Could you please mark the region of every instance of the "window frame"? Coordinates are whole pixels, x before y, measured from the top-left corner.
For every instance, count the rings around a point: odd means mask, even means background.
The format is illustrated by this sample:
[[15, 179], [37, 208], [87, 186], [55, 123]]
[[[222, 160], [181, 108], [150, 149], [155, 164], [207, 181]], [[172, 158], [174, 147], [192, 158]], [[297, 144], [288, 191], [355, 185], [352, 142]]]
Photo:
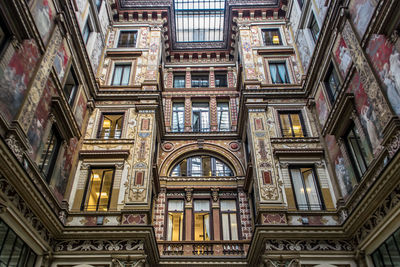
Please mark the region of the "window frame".
[[[196, 73], [192, 72], [191, 75], [191, 88], [209, 88], [210, 86], [210, 77], [209, 73]], [[199, 86], [194, 86], [193, 81], [198, 81], [200, 83]], [[203, 86], [203, 81], [204, 81], [207, 80], [207, 82], [206, 86]], [[203, 79], [206, 77], [207, 77], [207, 79]]]
[[50, 144], [46, 146], [46, 152], [43, 158], [40, 159], [40, 166], [38, 166], [40, 171], [44, 176], [47, 183], [50, 183], [51, 179], [53, 175], [54, 169], [59, 156], [60, 148], [61, 150], [63, 140], [62, 136], [59, 131], [55, 125], [52, 125], [46, 144], [51, 140], [54, 135], [55, 137], [57, 142], [56, 147], [54, 150], [56, 152], [51, 153], [50, 157], [51, 156], [48, 169], [47, 168], [46, 174], [43, 170], [49, 152]]
[[[214, 240], [214, 234], [213, 236], [214, 229], [213, 222], [212, 201], [211, 197], [205, 196], [206, 197], [197, 196], [192, 199], [193, 203], [192, 222], [192, 233], [193, 241], [203, 242], [206, 241], [210, 241]], [[203, 234], [203, 240], [195, 240], [195, 214], [197, 213], [201, 213], [204, 211], [195, 211], [194, 202], [204, 200], [208, 201], [209, 206], [209, 210], [208, 212], [209, 216], [209, 220], [210, 232], [209, 240], [205, 240], [204, 237], [204, 231]], [[205, 230], [204, 223], [204, 219], [203, 222], [203, 231]]]
[[[119, 140], [117, 139], [122, 139], [124, 124], [125, 117], [125, 113], [123, 112], [101, 112], [101, 117], [96, 137], [98, 139], [114, 139]], [[109, 137], [107, 138], [101, 137], [101, 133], [103, 128], [104, 117], [107, 115], [121, 115], [121, 134], [119, 138], [115, 138], [115, 128], [114, 130], [113, 137]]]
[[[90, 16], [90, 9], [89, 12], [88, 16], [81, 33], [82, 35], [83, 40], [85, 45], [87, 45], [89, 41], [91, 35], [94, 31], [94, 29]], [[88, 32], [87, 37], [85, 37], [85, 36], [86, 28]]]
[[[305, 125], [305, 121], [303, 117], [303, 113], [302, 110], [278, 110], [278, 117], [280, 129], [280, 133], [282, 138], [303, 138], [308, 137], [308, 133], [306, 128]], [[281, 114], [298, 114], [300, 122], [301, 129], [303, 134], [303, 136], [298, 137], [294, 136], [294, 132], [292, 120], [290, 115], [289, 117], [291, 130], [292, 132], [292, 136], [285, 136], [283, 132], [283, 130], [284, 130], [282, 125]]]
[[[183, 102], [173, 102], [172, 105], [172, 111], [171, 128], [171, 132], [184, 132], [185, 128], [185, 103]], [[176, 130], [174, 129], [175, 113], [182, 113], [183, 115], [183, 123], [181, 131], [180, 129]], [[180, 105], [180, 107], [183, 107], [183, 111], [177, 111], [173, 109], [178, 105]], [[177, 125], [179, 126], [179, 121], [178, 119]], [[179, 116], [178, 114], [178, 118], [179, 120]], [[177, 108], [179, 108], [178, 106]]]
[[[328, 97], [331, 103], [331, 104], [335, 102], [341, 90], [341, 84], [340, 80], [339, 75], [333, 63], [334, 62], [330, 62], [328, 69], [325, 75], [324, 81], [323, 81], [325, 86]], [[337, 89], [335, 90], [331, 87], [330, 78], [331, 76], [335, 78], [334, 79], [337, 83]]]
[[[68, 104], [72, 107], [76, 99], [77, 93], [79, 89], [80, 83], [73, 66], [71, 66], [69, 70], [68, 74], [66, 77], [65, 82], [63, 87], [63, 91], [67, 99]], [[70, 74], [75, 83], [74, 86], [72, 86], [71, 94], [68, 96], [65, 90], [65, 87], [70, 84], [68, 84], [67, 85]]]
[[[316, 172], [315, 166], [311, 165], [299, 165], [295, 164], [297, 165], [291, 165], [288, 167], [291, 184], [295, 202], [297, 210], [302, 211], [322, 211], [326, 209], [319, 180], [318, 176]], [[308, 194], [304, 194], [307, 204], [307, 209], [300, 209], [299, 206], [299, 202], [296, 195], [295, 188], [293, 180], [292, 171], [290, 170], [295, 169], [300, 169], [302, 168], [308, 168], [312, 169], [313, 179], [314, 182], [316, 186], [316, 189], [319, 202], [319, 209], [312, 209], [311, 204], [310, 205]], [[307, 192], [303, 174], [300, 171], [303, 188], [303, 191]]]
[[[220, 218], [220, 232], [221, 234], [220, 239], [226, 241], [238, 241], [232, 239], [232, 229], [231, 225], [230, 216], [228, 216], [229, 231], [229, 235], [230, 239], [227, 240], [223, 239], [223, 231], [224, 227], [222, 217], [223, 214], [231, 214], [236, 213], [237, 227], [238, 240], [241, 240], [242, 238], [241, 234], [240, 219], [239, 213], [240, 211], [239, 203], [238, 203], [237, 199], [231, 198], [220, 198], [219, 214]], [[221, 210], [221, 201], [234, 201], [235, 203], [236, 210], [234, 212], [230, 211], [226, 212]]]
[[[173, 76], [173, 88], [186, 88], [186, 74], [182, 73], [174, 73]], [[183, 78], [183, 87], [177, 87], [176, 85], [176, 81], [178, 77], [181, 78]]]
[[[210, 132], [211, 127], [210, 120], [210, 106], [209, 102], [192, 102], [191, 113], [191, 120], [192, 118], [191, 124], [192, 132]], [[201, 104], [207, 104], [207, 116], [208, 126], [207, 124], [205, 128], [202, 124], [203, 114], [204, 113], [206, 113], [206, 111], [200, 110], [194, 111], [194, 106], [198, 105], [198, 108], [204, 108], [206, 107], [201, 107]], [[195, 112], [199, 112], [200, 116], [199, 117], [199, 128], [195, 130], [194, 124], [195, 122], [194, 120]]]
[[[282, 46], [284, 44], [283, 41], [281, 32], [279, 27], [275, 28], [267, 28], [261, 29], [262, 35], [263, 44], [266, 46]], [[279, 44], [274, 44], [273, 42], [271, 43], [267, 43], [267, 39], [266, 36], [267, 32], [277, 32], [278, 34], [279, 40]]]
[[[173, 165], [170, 169], [168, 173], [169, 177], [234, 177], [236, 176], [234, 171], [232, 167], [223, 160], [213, 155], [205, 154], [195, 154], [184, 158], [182, 158]], [[196, 157], [201, 159], [200, 161], [201, 175], [193, 175], [192, 162], [192, 161], [188, 159], [197, 158]], [[210, 171], [211, 175], [208, 176], [204, 175], [203, 169], [204, 163], [203, 164], [205, 156], [210, 158]], [[229, 171], [230, 171], [231, 175], [230, 176], [222, 175], [217, 175], [218, 173], [216, 167], [216, 161], [218, 161], [224, 165], [224, 170], [223, 174], [225, 174]], [[187, 175], [182, 175], [181, 163], [185, 160], [186, 160], [186, 167], [185, 174]], [[179, 175], [173, 175], [173, 171], [179, 164]], [[213, 165], [213, 158], [215, 163]], [[225, 170], [226, 167], [228, 170]]]
[[[227, 72], [215, 72], [214, 75], [214, 83], [216, 88], [224, 88], [228, 87], [228, 83]], [[217, 87], [217, 76], [224, 77], [224, 82], [221, 86], [220, 83]]]
[[[131, 77], [132, 73], [132, 64], [127, 62], [115, 62], [113, 66], [113, 72], [110, 83], [111, 86], [129, 86], [130, 84]], [[121, 77], [119, 83], [120, 84], [114, 84], [114, 81], [117, 67], [124, 67], [122, 68]], [[122, 84], [122, 83], [124, 76], [125, 67], [129, 67], [128, 80], [127, 84], [125, 85]]]
[[[390, 266], [395, 266], [393, 260], [392, 261], [392, 256], [389, 249], [388, 248], [388, 243], [391, 238], [393, 240], [398, 253], [399, 255], [400, 253], [400, 228], [399, 228], [396, 230], [385, 239], [370, 255], [372, 261], [374, 266], [383, 266], [387, 266], [382, 255], [381, 249], [384, 248], [386, 251], [389, 257], [391, 264]], [[378, 265], [375, 259], [374, 255], [378, 256], [380, 261], [379, 264], [381, 265]]]
[[[139, 33], [138, 30], [120, 30], [119, 33], [118, 40], [116, 46], [116, 48], [136, 48], [137, 46], [137, 42]], [[127, 44], [121, 45], [121, 38], [123, 34], [126, 34], [124, 33], [129, 33], [129, 34], [133, 33], [134, 35], [134, 41], [133, 45], [129, 45], [129, 43]]]
[[[231, 118], [229, 102], [227, 101], [220, 101], [218, 102], [217, 103], [217, 127], [218, 131], [230, 131], [231, 129]], [[220, 120], [220, 115], [219, 117], [220, 112], [227, 112], [228, 114], [228, 124], [227, 129], [221, 129]], [[227, 106], [227, 110], [224, 110], [220, 111], [219, 109], [221, 104], [226, 104]], [[221, 117], [222, 119], [222, 114]]]
[[[317, 42], [319, 38], [320, 32], [321, 34], [321, 29], [319, 25], [315, 15], [313, 11], [311, 9], [310, 14], [310, 16], [307, 29], [308, 28], [309, 30], [311, 35], [314, 42], [314, 43], [318, 43]], [[316, 33], [314, 32], [315, 28], [316, 25], [318, 28], [318, 33]]]
[[[271, 79], [272, 84], [276, 85], [280, 85], [291, 84], [292, 82], [289, 72], [288, 65], [286, 60], [282, 61], [274, 61], [270, 60], [272, 61], [268, 61], [268, 69], [269, 75]], [[283, 82], [281, 76], [280, 78], [279, 69], [278, 65], [283, 65], [285, 68], [285, 72], [287, 80], [287, 82]], [[276, 67], [278, 78], [279, 76], [280, 82], [276, 81], [274, 83], [274, 81], [271, 70], [271, 65], [273, 65]]]
[[[164, 216], [164, 225], [167, 227], [164, 227], [164, 240], [171, 242], [177, 242], [185, 240], [185, 236], [186, 230], [185, 232], [186, 224], [186, 219], [185, 221], [186, 216], [185, 201], [184, 197], [180, 198], [172, 197], [168, 197], [167, 195], [166, 204], [166, 216]], [[183, 202], [183, 208], [182, 215], [183, 213], [182, 224], [182, 233], [181, 240], [177, 241], [168, 240], [168, 223], [169, 213], [168, 215], [169, 209], [169, 201], [171, 200], [178, 200]]]
[[[356, 125], [352, 122], [345, 133], [343, 137], [344, 143], [354, 172], [358, 183], [362, 180], [361, 179], [368, 169], [369, 165], [368, 166], [368, 162], [363, 154], [363, 149], [361, 142], [361, 137], [360, 135], [356, 136], [356, 134], [355, 130], [357, 130]], [[359, 163], [354, 154], [355, 153], [354, 149], [348, 140], [348, 135], [351, 133], [349, 132], [353, 132], [353, 134], [356, 138], [356, 142], [358, 146], [359, 151], [363, 161], [363, 164], [365, 165], [365, 169], [363, 172], [360, 165], [359, 167]]]
[[94, 165], [90, 165], [90, 166], [86, 182], [85, 189], [82, 200], [80, 211], [83, 212], [99, 212], [99, 205], [101, 197], [102, 190], [103, 184], [104, 172], [103, 170], [103, 175], [101, 179], [101, 185], [98, 200], [97, 198], [96, 210], [94, 211], [88, 211], [86, 207], [87, 203], [86, 202], [90, 199], [86, 199], [88, 194], [89, 185], [91, 181], [92, 170], [96, 169], [100, 170], [102, 169], [104, 170], [109, 169], [113, 170], [111, 181], [109, 194], [107, 206], [107, 211], [101, 211], [104, 212], [109, 212], [111, 199], [112, 197], [113, 185], [115, 177], [116, 169], [115, 165], [110, 166], [104, 165], [98, 165], [100, 166]]

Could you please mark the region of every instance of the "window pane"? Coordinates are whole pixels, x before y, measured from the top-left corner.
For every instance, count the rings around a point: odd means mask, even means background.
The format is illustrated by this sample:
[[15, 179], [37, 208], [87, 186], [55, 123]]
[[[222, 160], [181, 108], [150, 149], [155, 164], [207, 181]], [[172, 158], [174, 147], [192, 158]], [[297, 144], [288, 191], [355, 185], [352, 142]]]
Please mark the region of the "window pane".
[[121, 81], [121, 85], [127, 85], [129, 84], [130, 72], [130, 66], [124, 66], [123, 71], [123, 76]]
[[294, 136], [295, 137], [302, 137], [304, 136], [303, 133], [301, 122], [299, 114], [290, 114], [292, 124], [292, 128]]
[[238, 240], [238, 233], [237, 216], [235, 212], [234, 214], [230, 214], [230, 218], [231, 234], [231, 240]]
[[3, 265], [8, 266], [7, 264], [11, 256], [12, 251], [15, 240], [17, 238], [15, 233], [14, 232], [10, 230], [7, 235], [0, 255], [0, 263], [5, 264]]
[[379, 251], [376, 251], [376, 252], [372, 254], [372, 257], [374, 264], [375, 267], [384, 267], [384, 265], [383, 265]]
[[169, 200], [168, 203], [168, 210], [171, 211], [183, 211], [184, 207], [184, 202], [181, 200]]
[[298, 205], [299, 210], [308, 210], [308, 206], [305, 194], [305, 192], [301, 175], [300, 169], [291, 169], [291, 176], [293, 184], [293, 189], [295, 193], [297, 205]]
[[185, 88], [185, 77], [184, 75], [180, 75], [178, 76], [174, 76], [174, 88]]
[[279, 31], [278, 29], [273, 29], [271, 30], [264, 30], [264, 33], [265, 45], [280, 45], [281, 43], [281, 41]]
[[24, 242], [19, 238], [17, 238], [14, 244], [14, 246], [12, 254], [10, 259], [8, 267], [9, 266], [15, 266], [17, 265], [19, 260], [21, 256], [22, 249], [24, 245]]
[[320, 204], [320, 202], [316, 184], [315, 181], [312, 168], [301, 168], [301, 171], [303, 175], [304, 183], [306, 190], [309, 202], [310, 209], [313, 210], [319, 210], [321, 209]]
[[168, 215], [168, 223], [167, 236], [167, 240], [174, 241], [178, 241], [182, 240], [183, 220], [183, 213], [181, 212], [169, 212]]
[[210, 240], [210, 216], [208, 212], [198, 212], [194, 214], [195, 224], [195, 239], [196, 241], [201, 240]]
[[359, 178], [363, 175], [367, 168], [366, 162], [365, 157], [366, 159], [366, 153], [361, 144], [361, 141], [358, 132], [357, 128], [353, 126], [353, 127], [349, 132], [346, 138], [347, 143], [350, 149], [350, 153], [355, 163]]
[[121, 85], [121, 80], [123, 68], [123, 66], [120, 66], [116, 65], [114, 71], [114, 75], [112, 85]]
[[281, 125], [282, 135], [284, 137], [292, 137], [293, 135], [292, 129], [290, 123], [290, 117], [289, 119], [290, 114], [280, 114]]
[[92, 169], [90, 179], [88, 186], [85, 207], [84, 207], [86, 211], [108, 211], [108, 205], [111, 191], [110, 191], [112, 184], [113, 172], [115, 171], [112, 169]]
[[121, 31], [118, 43], [118, 47], [135, 47], [136, 43], [137, 33], [137, 31]]
[[218, 103], [217, 108], [217, 109], [218, 129], [221, 131], [229, 131], [230, 126], [229, 117], [229, 104], [227, 103]]
[[182, 103], [174, 103], [173, 106], [172, 125], [172, 131], [175, 132], [183, 132], [184, 130], [184, 104]]
[[194, 157], [190, 157], [183, 160], [179, 163], [173, 167], [170, 173], [170, 176], [233, 176], [234, 174], [232, 170], [228, 166], [228, 165], [217, 159], [213, 157], [207, 156], [196, 156]]
[[103, 173], [102, 185], [100, 193], [98, 194], [99, 200], [98, 210], [101, 211], [107, 211], [108, 209], [108, 205], [111, 191], [113, 174], [113, 170], [105, 170]]
[[229, 230], [230, 228], [229, 219], [229, 215], [228, 213], [224, 213], [223, 215], [222, 213], [222, 228], [223, 240], [230, 240], [230, 234]]
[[74, 101], [77, 89], [78, 89], [79, 84], [75, 75], [75, 73], [72, 66], [68, 75], [63, 89], [66, 96], [67, 100], [70, 105], [72, 105]]
[[99, 137], [99, 138], [110, 139], [108, 138], [113, 138], [117, 139], [121, 138], [122, 130], [123, 115], [121, 114], [103, 114], [103, 122], [101, 126]]
[[236, 201], [234, 200], [221, 200], [220, 203], [220, 207], [221, 211], [236, 211]]
[[208, 200], [195, 200], [194, 203], [194, 211], [210, 211], [210, 204]]
[[386, 245], [385, 247], [384, 245], [380, 247], [379, 250], [383, 261], [383, 265], [386, 266], [393, 266], [390, 259], [389, 253], [386, 248]]
[[399, 251], [394, 238], [393, 236], [392, 236], [388, 238], [386, 242], [387, 248], [391, 258], [392, 262], [394, 266], [400, 266], [400, 256]]
[[216, 74], [215, 77], [215, 86], [218, 87], [227, 87], [227, 75], [225, 74]]

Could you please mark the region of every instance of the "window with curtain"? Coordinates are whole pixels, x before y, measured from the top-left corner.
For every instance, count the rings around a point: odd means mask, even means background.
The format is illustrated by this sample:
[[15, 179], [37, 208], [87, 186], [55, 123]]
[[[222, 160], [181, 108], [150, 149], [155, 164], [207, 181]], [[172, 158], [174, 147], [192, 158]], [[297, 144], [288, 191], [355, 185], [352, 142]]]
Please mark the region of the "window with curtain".
[[286, 67], [286, 63], [282, 62], [283, 63], [279, 63], [269, 62], [269, 68], [272, 81], [273, 84], [285, 84], [290, 83], [288, 72]]
[[217, 158], [206, 155], [199, 156], [195, 156], [186, 158], [181, 161], [173, 167], [171, 173], [170, 171], [170, 176], [195, 176], [199, 177], [204, 176], [204, 177], [219, 176], [233, 176], [233, 172], [229, 166]]
[[34, 267], [36, 262], [37, 256], [29, 246], [8, 226], [4, 221], [0, 219], [0, 266], [13, 266]]
[[332, 104], [336, 99], [340, 89], [340, 84], [339, 80], [338, 75], [335, 68], [334, 69], [333, 63], [331, 63], [325, 78], [325, 84], [329, 98]]
[[306, 135], [305, 127], [304, 126], [304, 122], [300, 111], [281, 111], [280, 110], [279, 115], [282, 137], [305, 137]]
[[309, 27], [310, 31], [315, 43], [317, 42], [319, 36], [320, 30], [320, 29], [316, 20], [314, 13], [312, 11], [311, 15]]
[[197, 241], [202, 241], [211, 240], [210, 217], [210, 201], [208, 200], [195, 200], [193, 201], [194, 207], [193, 211], [194, 213], [194, 240]]
[[225, 87], [229, 86], [227, 84], [227, 74], [225, 73], [217, 73], [219, 72], [215, 73], [215, 87]]
[[91, 168], [85, 192], [85, 196], [83, 200], [81, 209], [85, 211], [108, 211], [111, 197], [112, 187], [114, 172], [114, 168]]
[[137, 31], [120, 31], [120, 33], [117, 47], [135, 47], [136, 45], [137, 35]]
[[355, 170], [357, 178], [360, 179], [362, 176], [366, 171], [368, 166], [367, 161], [367, 153], [361, 141], [358, 129], [356, 128], [354, 124], [349, 128], [349, 129], [344, 138], [347, 150], [348, 150], [349, 154], [353, 167]]
[[185, 88], [186, 84], [185, 83], [185, 75], [183, 74], [175, 74], [174, 77], [174, 88]]
[[200, 74], [192, 73], [191, 76], [191, 87], [195, 88], [196, 87], [209, 87], [209, 75], [207, 74]]
[[67, 77], [63, 90], [67, 99], [68, 103], [72, 106], [74, 102], [75, 98], [79, 85], [77, 78], [74, 70], [72, 66]]
[[279, 29], [265, 29], [264, 31], [263, 29], [263, 34], [265, 45], [269, 46], [278, 45], [282, 45]]
[[222, 227], [222, 240], [239, 240], [238, 228], [237, 217], [237, 210], [236, 201], [234, 200], [220, 200], [221, 223]]
[[193, 103], [192, 106], [192, 131], [195, 132], [207, 132], [210, 130], [209, 115], [209, 104], [207, 103]]
[[131, 69], [131, 65], [121, 64], [115, 64], [113, 76], [112, 81], [112, 85], [117, 86], [124, 86], [129, 84], [130, 73]]
[[122, 132], [123, 114], [117, 113], [103, 113], [102, 116], [102, 120], [99, 129], [98, 138], [109, 139], [120, 139], [121, 137]]
[[217, 103], [217, 111], [218, 129], [220, 131], [228, 131], [230, 130], [230, 126], [229, 105], [227, 102], [219, 102], [221, 103]]
[[50, 182], [56, 163], [58, 156], [60, 148], [61, 148], [62, 140], [61, 136], [55, 126], [53, 126], [50, 131], [48, 138], [43, 148], [40, 161], [39, 164], [39, 169], [46, 178], [46, 182]]
[[316, 175], [312, 167], [290, 167], [290, 173], [292, 181], [292, 185], [295, 195], [296, 203], [298, 210], [321, 210], [324, 208], [321, 195], [320, 194], [318, 182]]
[[375, 267], [386, 267], [390, 266], [394, 267], [396, 266], [400, 266], [400, 229], [397, 229], [394, 233], [387, 238], [371, 255], [372, 260]]
[[172, 114], [172, 131], [175, 132], [183, 132], [184, 130], [184, 103], [173, 103]]
[[170, 241], [179, 241], [183, 240], [183, 232], [184, 210], [184, 201], [182, 200], [168, 200], [168, 209], [167, 230], [167, 240]]

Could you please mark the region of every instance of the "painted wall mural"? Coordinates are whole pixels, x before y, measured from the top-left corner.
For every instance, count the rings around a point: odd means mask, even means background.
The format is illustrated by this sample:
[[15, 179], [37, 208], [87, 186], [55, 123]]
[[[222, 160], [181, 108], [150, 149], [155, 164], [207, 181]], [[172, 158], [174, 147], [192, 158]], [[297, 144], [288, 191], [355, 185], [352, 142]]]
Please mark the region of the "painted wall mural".
[[338, 65], [342, 77], [346, 77], [346, 75], [352, 62], [350, 52], [344, 40], [340, 35], [337, 39], [337, 40], [333, 49], [335, 55], [335, 59]]
[[1, 68], [0, 71], [0, 111], [7, 121], [11, 121], [17, 114], [26, 96], [28, 84], [31, 78], [40, 55], [38, 48], [34, 40], [24, 40], [20, 49], [15, 52], [5, 69]]
[[384, 90], [389, 101], [394, 111], [398, 115], [400, 115], [400, 55], [391, 42], [383, 35], [373, 35], [370, 40], [366, 51], [374, 68], [376, 72], [379, 76], [381, 81], [384, 86]]
[[83, 90], [82, 89], [79, 95], [78, 101], [76, 105], [74, 115], [77, 123], [80, 129], [82, 127], [86, 111], [87, 107], [87, 102], [85, 94]]
[[51, 0], [36, 0], [32, 7], [32, 14], [35, 21], [40, 35], [45, 45], [46, 44], [47, 44], [50, 34], [54, 19], [56, 14], [55, 9]]
[[62, 84], [65, 74], [71, 54], [67, 42], [64, 40], [55, 56], [54, 62], [54, 66], [59, 79]]
[[328, 152], [332, 162], [335, 166], [335, 171], [339, 184], [340, 189], [343, 197], [345, 198], [351, 194], [353, 187], [357, 182], [354, 173], [351, 167], [345, 161], [343, 156], [338, 145], [334, 136], [330, 135], [325, 135], [325, 141], [327, 146]]
[[57, 94], [57, 91], [54, 84], [50, 78], [47, 82], [41, 98], [37, 108], [31, 125], [28, 131], [28, 139], [32, 147], [32, 152], [30, 155], [31, 159], [34, 161], [38, 160], [38, 155], [43, 149], [43, 147], [46, 142], [47, 138], [46, 134], [47, 126], [52, 123], [49, 120], [49, 115], [51, 107], [51, 98]]
[[358, 72], [353, 77], [348, 89], [348, 92], [354, 93], [355, 97], [355, 101], [356, 109], [361, 121], [362, 125], [364, 129], [368, 135], [370, 143], [367, 147], [372, 147], [374, 153], [379, 149], [382, 138], [382, 134], [381, 136], [382, 129], [380, 129], [377, 120], [376, 112], [371, 103], [365, 91], [364, 85], [361, 81]]
[[376, 0], [354, 0], [350, 2], [349, 8], [351, 19], [360, 38], [361, 37], [362, 38], [367, 28], [373, 14], [373, 12], [376, 6]]
[[329, 114], [329, 110], [327, 100], [324, 93], [324, 89], [320, 86], [319, 90], [317, 91], [315, 100], [317, 113], [318, 113], [318, 116], [321, 127], [323, 127], [324, 126]]

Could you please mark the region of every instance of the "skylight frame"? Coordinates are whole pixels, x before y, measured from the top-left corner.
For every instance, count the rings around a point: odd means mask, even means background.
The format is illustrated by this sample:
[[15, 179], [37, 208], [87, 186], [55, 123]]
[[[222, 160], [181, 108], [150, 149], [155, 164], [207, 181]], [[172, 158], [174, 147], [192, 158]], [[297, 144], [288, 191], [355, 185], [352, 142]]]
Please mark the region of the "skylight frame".
[[[219, 43], [224, 42], [224, 33], [226, 17], [226, 7], [227, 5], [226, 0], [173, 0], [175, 29], [174, 28], [177, 44], [200, 43]], [[206, 24], [207, 20], [209, 23], [208, 28]]]

